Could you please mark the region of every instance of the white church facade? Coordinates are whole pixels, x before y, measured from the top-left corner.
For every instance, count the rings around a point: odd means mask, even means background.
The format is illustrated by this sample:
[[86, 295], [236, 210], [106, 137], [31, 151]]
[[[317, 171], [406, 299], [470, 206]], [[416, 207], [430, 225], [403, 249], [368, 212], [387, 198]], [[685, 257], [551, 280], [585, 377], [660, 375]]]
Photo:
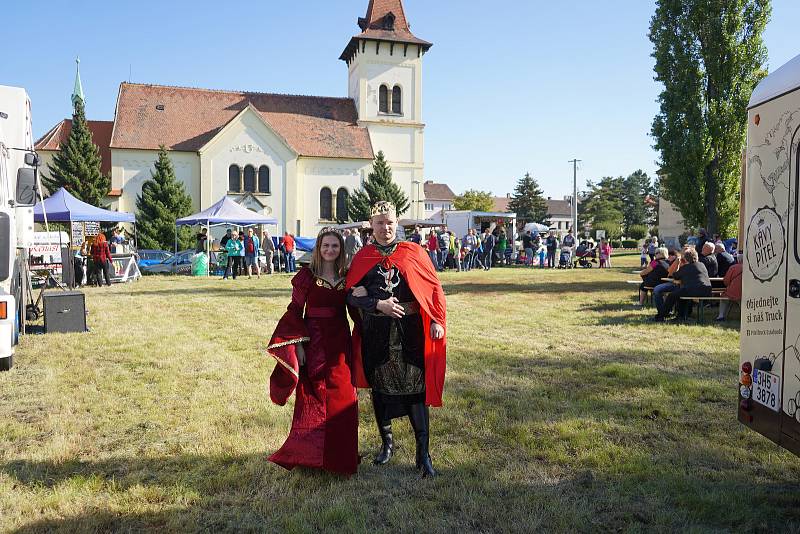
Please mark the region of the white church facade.
[[[160, 144], [167, 147], [178, 178], [192, 197], [196, 212], [205, 209], [226, 195], [250, 209], [278, 219], [278, 231], [310, 236], [341, 217], [347, 198], [367, 178], [377, 151], [383, 151], [393, 171], [393, 179], [403, 188], [411, 202], [407, 217], [424, 218], [424, 125], [422, 121], [422, 59], [432, 45], [411, 34], [401, 0], [370, 0], [366, 17], [357, 20], [362, 32], [352, 37], [340, 58], [348, 65], [348, 98], [337, 98], [226, 91], [129, 83], [121, 83], [113, 121], [88, 121], [95, 143], [100, 147], [104, 165], [110, 172], [113, 186], [107, 202], [116, 210], [134, 212], [143, 183], [150, 177]], [[45, 164], [41, 170], [45, 174], [59, 143], [68, 136], [72, 121], [66, 120], [55, 126], [36, 143]]]

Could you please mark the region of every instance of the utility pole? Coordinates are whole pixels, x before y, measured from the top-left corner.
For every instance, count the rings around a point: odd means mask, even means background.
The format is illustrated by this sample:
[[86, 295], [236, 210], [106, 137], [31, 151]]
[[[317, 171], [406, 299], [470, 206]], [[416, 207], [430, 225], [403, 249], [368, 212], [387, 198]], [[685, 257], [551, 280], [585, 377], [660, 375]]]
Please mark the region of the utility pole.
[[583, 160], [573, 159], [568, 162], [573, 164], [573, 190], [572, 205], [573, 235], [577, 241], [579, 232], [577, 225], [577, 164]]

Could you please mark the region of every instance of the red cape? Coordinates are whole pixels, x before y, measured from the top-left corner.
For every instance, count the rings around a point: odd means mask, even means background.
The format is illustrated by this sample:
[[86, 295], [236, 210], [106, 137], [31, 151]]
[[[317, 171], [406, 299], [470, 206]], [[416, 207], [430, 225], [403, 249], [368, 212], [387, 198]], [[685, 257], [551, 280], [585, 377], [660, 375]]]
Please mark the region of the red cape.
[[[426, 405], [441, 407], [446, 365], [446, 304], [443, 290], [429, 256], [419, 245], [409, 242], [401, 242], [389, 257], [381, 255], [375, 246], [369, 245], [361, 249], [354, 257], [346, 280], [347, 291], [355, 286], [377, 263], [382, 263], [385, 268], [396, 267], [402, 274], [419, 304], [424, 328], [425, 346]], [[353, 331], [353, 378], [355, 387], [370, 388], [363, 369], [361, 349], [361, 316], [354, 307], [349, 307], [351, 316], [355, 324]], [[430, 326], [431, 320], [445, 328], [445, 337], [433, 341], [430, 336]]]

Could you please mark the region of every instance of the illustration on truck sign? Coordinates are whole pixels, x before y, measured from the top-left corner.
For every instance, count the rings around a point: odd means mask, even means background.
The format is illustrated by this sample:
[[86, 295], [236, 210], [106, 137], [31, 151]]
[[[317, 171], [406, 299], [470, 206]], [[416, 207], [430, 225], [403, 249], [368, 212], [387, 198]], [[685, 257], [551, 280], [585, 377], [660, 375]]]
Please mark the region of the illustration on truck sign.
[[765, 207], [757, 211], [751, 220], [747, 230], [746, 251], [748, 266], [754, 277], [761, 282], [767, 282], [776, 276], [784, 260], [785, 240], [785, 230], [780, 217], [774, 209]]

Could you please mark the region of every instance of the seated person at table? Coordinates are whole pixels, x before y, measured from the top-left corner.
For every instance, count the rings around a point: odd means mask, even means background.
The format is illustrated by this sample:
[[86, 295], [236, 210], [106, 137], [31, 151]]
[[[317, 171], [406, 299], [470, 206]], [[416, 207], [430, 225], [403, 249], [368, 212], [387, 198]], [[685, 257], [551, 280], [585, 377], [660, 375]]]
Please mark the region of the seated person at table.
[[741, 262], [741, 257], [738, 262], [730, 267], [725, 274], [723, 282], [726, 290], [722, 293], [722, 297], [726, 297], [730, 300], [721, 300], [720, 307], [717, 321], [724, 321], [731, 306], [731, 302], [740, 302], [742, 294], [742, 274], [743, 266]]
[[716, 277], [725, 277], [729, 268], [737, 262], [732, 255], [725, 250], [725, 246], [722, 242], [715, 245], [715, 254], [718, 266]]
[[[658, 308], [658, 314], [651, 320], [662, 323], [672, 311], [676, 303], [681, 302], [680, 297], [711, 297], [711, 286], [707, 270], [704, 264], [699, 261], [696, 251], [690, 248], [684, 250], [681, 268], [673, 274], [673, 278], [680, 284], [669, 295], [663, 305]], [[681, 305], [681, 312], [685, 308]]]
[[643, 280], [639, 287], [639, 305], [643, 305], [647, 294], [646, 288], [654, 288], [662, 283], [662, 278], [667, 277], [670, 266], [666, 258], [668, 254], [667, 248], [657, 248], [655, 254], [655, 259], [648, 264], [640, 273]]
[[709, 278], [717, 277], [718, 265], [716, 257], [714, 254], [715, 246], [713, 243], [707, 241], [703, 246], [698, 259], [706, 268]]
[[[670, 281], [663, 281], [653, 288], [653, 302], [657, 309], [663, 308], [664, 304], [665, 294], [669, 293], [678, 287], [677, 285]], [[667, 277], [671, 278], [681, 265], [682, 252], [674, 248], [670, 248], [668, 259], [669, 267]], [[684, 248], [692, 248], [694, 247], [688, 244]]]

